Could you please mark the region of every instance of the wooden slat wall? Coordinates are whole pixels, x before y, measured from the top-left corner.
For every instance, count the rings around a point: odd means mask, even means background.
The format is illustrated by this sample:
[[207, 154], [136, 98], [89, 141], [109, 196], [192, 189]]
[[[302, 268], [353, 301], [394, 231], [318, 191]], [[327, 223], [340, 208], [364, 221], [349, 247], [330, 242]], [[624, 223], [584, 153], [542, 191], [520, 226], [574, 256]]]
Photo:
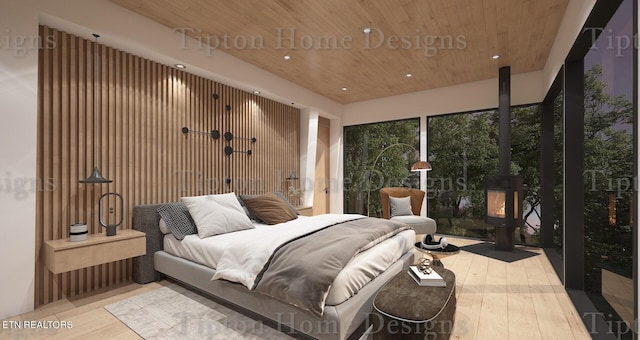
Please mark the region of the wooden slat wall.
[[[43, 189], [37, 192], [36, 243], [36, 279], [35, 306], [120, 285], [132, 280], [132, 263], [130, 259], [56, 275], [50, 273], [44, 266], [41, 249], [44, 241], [68, 237], [68, 224], [86, 222], [91, 233], [102, 233], [98, 220], [98, 198], [105, 192], [117, 192], [123, 195], [125, 204], [123, 228], [131, 228], [131, 213], [134, 205], [177, 201], [180, 197], [234, 191], [238, 193], [258, 193], [287, 190], [287, 183], [284, 179], [292, 169], [299, 173], [299, 110], [292, 107], [99, 44], [100, 61], [98, 67], [99, 96], [95, 95], [93, 65], [96, 43], [41, 25], [40, 36], [55, 36], [55, 48], [39, 50], [39, 80], [37, 172]], [[224, 156], [225, 141], [195, 134], [183, 135], [180, 129], [184, 126], [196, 131], [225, 130], [226, 125], [236, 137], [257, 137], [257, 143], [236, 139], [229, 144], [236, 150], [252, 149], [254, 155], [235, 153], [229, 157]], [[89, 175], [94, 165], [99, 166], [104, 176], [114, 181], [110, 184], [92, 185], [79, 184], [79, 180]], [[226, 186], [226, 161], [229, 165], [232, 186]], [[93, 110], [96, 99], [100, 109], [95, 116]], [[227, 114], [224, 107], [231, 104], [232, 110]], [[213, 100], [213, 92], [220, 95], [219, 100]], [[117, 216], [109, 216], [109, 221], [114, 222]], [[98, 125], [94, 136], [94, 118]], [[99, 148], [94, 160], [94, 147]]]

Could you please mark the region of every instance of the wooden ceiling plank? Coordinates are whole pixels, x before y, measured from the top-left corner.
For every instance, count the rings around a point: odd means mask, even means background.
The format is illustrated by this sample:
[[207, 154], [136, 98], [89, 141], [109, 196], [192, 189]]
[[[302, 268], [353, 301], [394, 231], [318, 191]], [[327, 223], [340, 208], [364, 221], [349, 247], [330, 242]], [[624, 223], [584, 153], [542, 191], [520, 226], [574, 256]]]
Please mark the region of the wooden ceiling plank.
[[[222, 37], [225, 33], [238, 39], [256, 36], [264, 39], [264, 48], [256, 49], [218, 47], [223, 51], [336, 101], [346, 103], [435, 88], [495, 77], [499, 65], [511, 65], [513, 74], [542, 69], [567, 6], [569, 0], [357, 0], [353, 1], [333, 0], [175, 0], [110, 0], [115, 3], [169, 27], [187, 27], [203, 30], [190, 33], [195, 38]], [[467, 46], [438, 46], [437, 54], [429, 56], [425, 55], [425, 41], [442, 36], [456, 38], [461, 35]], [[385, 36], [380, 47], [366, 49], [364, 35], [361, 31], [364, 26], [374, 27]], [[288, 45], [277, 48], [277, 29], [279, 28], [295, 28], [294, 50]], [[347, 36], [352, 39], [348, 48], [321, 45], [327, 38]], [[301, 46], [303, 39], [312, 39], [311, 49]], [[281, 57], [288, 52], [294, 57], [286, 63]], [[497, 61], [489, 59], [495, 52], [503, 57]], [[403, 75], [409, 72], [415, 75], [409, 79]], [[350, 91], [341, 91], [342, 86], [348, 86]]]

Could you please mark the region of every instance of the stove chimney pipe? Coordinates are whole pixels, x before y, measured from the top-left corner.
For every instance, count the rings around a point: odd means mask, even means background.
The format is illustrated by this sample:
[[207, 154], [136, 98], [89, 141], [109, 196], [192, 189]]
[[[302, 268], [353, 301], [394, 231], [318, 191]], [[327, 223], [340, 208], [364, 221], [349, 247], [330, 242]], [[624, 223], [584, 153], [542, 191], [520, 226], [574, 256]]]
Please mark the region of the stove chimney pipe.
[[510, 175], [511, 151], [511, 105], [510, 94], [511, 90], [510, 83], [510, 66], [504, 66], [499, 69], [499, 174], [502, 176], [506, 176]]

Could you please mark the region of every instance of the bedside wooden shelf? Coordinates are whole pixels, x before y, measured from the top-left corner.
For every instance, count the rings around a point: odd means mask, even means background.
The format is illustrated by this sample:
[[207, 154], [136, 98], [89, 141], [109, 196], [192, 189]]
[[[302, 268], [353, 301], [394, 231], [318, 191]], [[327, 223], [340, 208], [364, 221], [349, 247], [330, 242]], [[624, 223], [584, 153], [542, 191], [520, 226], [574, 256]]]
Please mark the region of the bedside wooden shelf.
[[309, 206], [300, 206], [296, 208], [296, 209], [300, 215], [305, 216], [312, 216], [313, 214], [313, 207]]
[[139, 256], [146, 254], [146, 237], [145, 233], [139, 231], [128, 229], [123, 230], [118, 230], [116, 236], [107, 236], [104, 234], [97, 234], [89, 235], [86, 241], [72, 242], [68, 239], [62, 239], [45, 241], [44, 248], [44, 261], [46, 266], [52, 273], [57, 274], [69, 271]]

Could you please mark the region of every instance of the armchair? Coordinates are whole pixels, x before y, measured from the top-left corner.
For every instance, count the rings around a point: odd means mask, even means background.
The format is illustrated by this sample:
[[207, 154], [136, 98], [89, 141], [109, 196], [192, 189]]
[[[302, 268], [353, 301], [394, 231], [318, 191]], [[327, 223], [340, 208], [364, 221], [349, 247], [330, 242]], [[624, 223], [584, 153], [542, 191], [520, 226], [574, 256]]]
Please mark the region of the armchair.
[[[423, 202], [425, 196], [425, 192], [418, 189], [415, 189], [403, 187], [388, 187], [380, 189], [380, 194], [383, 218], [405, 223], [412, 227], [417, 234], [435, 234], [437, 227], [435, 220], [424, 216], [420, 216]], [[405, 197], [410, 197], [412, 215], [398, 216], [391, 216], [390, 197], [402, 198]]]

